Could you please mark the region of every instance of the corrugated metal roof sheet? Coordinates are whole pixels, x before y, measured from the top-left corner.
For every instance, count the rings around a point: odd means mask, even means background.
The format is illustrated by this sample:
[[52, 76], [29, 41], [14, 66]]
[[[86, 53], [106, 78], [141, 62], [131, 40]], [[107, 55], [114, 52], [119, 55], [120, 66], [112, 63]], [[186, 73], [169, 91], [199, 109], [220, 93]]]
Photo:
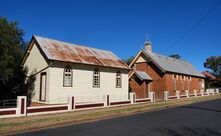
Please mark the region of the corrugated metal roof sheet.
[[169, 57], [162, 55], [156, 53], [150, 52], [143, 50], [143, 52], [147, 54], [152, 60], [153, 58], [153, 61], [159, 65], [162, 69], [166, 71], [178, 73], [182, 74], [191, 75], [199, 77], [205, 77], [205, 76], [201, 74], [201, 73], [196, 70], [195, 69], [191, 64], [186, 61], [181, 60], [170, 57]]
[[110, 51], [102, 50], [97, 49], [78, 45], [60, 41], [42, 37], [38, 36], [34, 36], [34, 37], [47, 57], [48, 59], [53, 60], [63, 61], [70, 62], [87, 64], [103, 66], [119, 68], [128, 69], [130, 68], [121, 60], [114, 54]]
[[147, 73], [143, 71], [139, 71], [135, 70], [134, 72], [136, 73], [139, 78], [141, 78], [141, 80], [152, 80], [152, 79]]
[[206, 71], [201, 72], [203, 75], [211, 80], [217, 80], [217, 78], [208, 72]]

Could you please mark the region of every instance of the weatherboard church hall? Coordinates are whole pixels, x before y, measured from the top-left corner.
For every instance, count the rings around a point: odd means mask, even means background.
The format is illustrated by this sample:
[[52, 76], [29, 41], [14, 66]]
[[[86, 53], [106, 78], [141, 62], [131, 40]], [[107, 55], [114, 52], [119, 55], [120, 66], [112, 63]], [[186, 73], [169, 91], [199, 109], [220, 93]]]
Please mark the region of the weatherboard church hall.
[[75, 96], [76, 102], [96, 102], [103, 101], [104, 95], [108, 94], [112, 100], [128, 100], [128, 73], [130, 68], [112, 52], [88, 47], [69, 43], [51, 39], [38, 36], [33, 36], [23, 59], [22, 64], [23, 66], [28, 68], [28, 75], [35, 74], [36, 78], [34, 90], [34, 95], [32, 99], [33, 102], [38, 102], [50, 104], [59, 103], [66, 103], [69, 95]]

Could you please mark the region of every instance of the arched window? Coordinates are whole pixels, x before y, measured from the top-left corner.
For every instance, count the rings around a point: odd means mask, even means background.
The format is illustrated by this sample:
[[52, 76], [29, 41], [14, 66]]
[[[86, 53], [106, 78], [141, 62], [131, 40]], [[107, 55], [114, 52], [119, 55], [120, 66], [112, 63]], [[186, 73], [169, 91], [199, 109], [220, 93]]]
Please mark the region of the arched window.
[[119, 70], [116, 74], [116, 88], [121, 88], [122, 80], [121, 76], [121, 72]]
[[66, 87], [71, 87], [72, 85], [72, 68], [68, 65], [64, 68], [63, 79], [63, 86]]
[[98, 68], [96, 68], [93, 73], [93, 87], [100, 87], [100, 73]]

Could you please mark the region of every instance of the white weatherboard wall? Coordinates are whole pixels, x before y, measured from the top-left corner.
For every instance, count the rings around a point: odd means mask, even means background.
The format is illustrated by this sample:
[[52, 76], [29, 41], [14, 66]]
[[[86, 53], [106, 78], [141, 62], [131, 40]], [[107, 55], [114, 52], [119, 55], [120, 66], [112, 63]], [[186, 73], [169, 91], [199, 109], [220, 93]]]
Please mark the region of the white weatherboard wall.
[[[104, 98], [104, 95], [109, 94], [112, 100], [127, 100], [128, 98], [128, 71], [119, 69], [113, 68], [102, 67], [87, 65], [70, 63], [60, 62], [53, 62], [53, 66], [49, 68], [50, 72], [50, 76], [46, 77], [50, 80], [49, 88], [48, 103], [58, 103], [67, 102], [68, 96], [71, 95], [75, 96], [76, 101], [77, 103], [82, 102], [99, 102], [97, 101], [103, 102]], [[69, 64], [72, 67], [73, 77], [72, 83], [72, 87], [63, 87], [63, 75], [64, 67]], [[98, 88], [94, 88], [93, 85], [93, 72], [95, 68], [98, 68], [100, 72], [100, 87]], [[122, 87], [120, 88], [116, 88], [116, 71], [120, 70], [122, 77]]]
[[[34, 45], [33, 46], [30, 51], [30, 53], [26, 60], [24, 64], [24, 68], [26, 66], [28, 69], [28, 73], [27, 73], [28, 75], [32, 74], [33, 70], [37, 69], [36, 70], [36, 72], [38, 72], [42, 70], [43, 69], [48, 66], [48, 65], [45, 59], [40, 52], [40, 51], [36, 45], [35, 43], [30, 43]], [[40, 82], [40, 73], [36, 75], [36, 78], [34, 90], [35, 94], [33, 98], [33, 101], [38, 101], [39, 99]], [[47, 72], [48, 75], [48, 69], [47, 69], [44, 71], [41, 72]], [[47, 96], [47, 91], [46, 94]], [[48, 84], [48, 81], [47, 82]]]

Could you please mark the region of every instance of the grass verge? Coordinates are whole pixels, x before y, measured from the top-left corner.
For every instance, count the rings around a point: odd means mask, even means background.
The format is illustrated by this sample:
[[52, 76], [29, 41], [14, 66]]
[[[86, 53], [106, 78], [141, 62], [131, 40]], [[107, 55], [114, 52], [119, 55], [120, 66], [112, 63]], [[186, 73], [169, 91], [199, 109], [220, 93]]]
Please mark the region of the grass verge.
[[221, 98], [221, 94], [217, 94], [219, 95], [214, 95], [199, 97], [186, 98], [178, 100], [174, 100], [151, 103], [150, 102], [146, 103], [143, 103], [126, 106], [117, 107], [105, 108], [91, 110], [79, 111], [67, 112], [65, 113], [49, 114], [32, 116], [16, 118], [10, 118], [0, 119], [0, 134], [6, 134], [20, 132], [24, 131], [40, 129], [45, 128], [58, 126], [68, 124], [72, 124], [91, 121], [95, 121], [103, 119], [129, 115], [133, 114], [138, 113], [156, 110], [162, 109], [179, 106], [195, 103], [206, 101], [210, 100], [219, 99]]

